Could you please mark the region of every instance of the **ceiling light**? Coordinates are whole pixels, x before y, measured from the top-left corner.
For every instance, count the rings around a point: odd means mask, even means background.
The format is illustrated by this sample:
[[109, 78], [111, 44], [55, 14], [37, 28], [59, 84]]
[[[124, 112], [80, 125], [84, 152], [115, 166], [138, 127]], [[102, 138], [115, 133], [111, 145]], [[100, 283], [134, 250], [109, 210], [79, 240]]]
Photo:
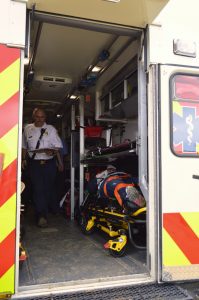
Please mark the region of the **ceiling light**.
[[70, 98], [71, 99], [73, 100], [77, 98], [77, 96], [75, 95], [71, 95]]
[[61, 114], [57, 114], [57, 118], [61, 118], [63, 116]]
[[92, 68], [92, 72], [98, 72], [103, 68], [99, 66], [95, 66]]

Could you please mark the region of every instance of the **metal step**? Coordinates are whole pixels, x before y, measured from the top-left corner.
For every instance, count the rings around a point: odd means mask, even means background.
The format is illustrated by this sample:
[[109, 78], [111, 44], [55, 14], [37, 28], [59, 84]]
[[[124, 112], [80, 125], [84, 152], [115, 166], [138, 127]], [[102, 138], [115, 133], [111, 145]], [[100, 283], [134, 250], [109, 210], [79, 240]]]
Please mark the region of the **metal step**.
[[28, 300], [103, 300], [134, 300], [189, 300], [193, 300], [192, 296], [188, 292], [188, 291], [181, 288], [175, 285], [169, 284], [147, 284], [149, 285], [129, 286], [114, 288], [104, 289], [89, 291], [80, 292], [63, 294], [53, 294], [46, 296], [35, 297], [25, 298]]

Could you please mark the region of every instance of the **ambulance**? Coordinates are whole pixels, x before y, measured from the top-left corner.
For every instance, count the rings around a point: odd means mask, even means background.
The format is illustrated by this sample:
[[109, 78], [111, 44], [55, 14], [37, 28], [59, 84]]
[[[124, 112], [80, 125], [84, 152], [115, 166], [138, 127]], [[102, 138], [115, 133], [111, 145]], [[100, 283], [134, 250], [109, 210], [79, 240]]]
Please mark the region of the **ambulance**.
[[[1, 0], [0, 7], [0, 199], [0, 297], [18, 299], [65, 293], [98, 290], [143, 284], [194, 281], [199, 279], [199, 122], [199, 43], [198, 0], [55, 0]], [[146, 201], [146, 249], [138, 249], [130, 246], [125, 256], [114, 258], [103, 248], [106, 238], [98, 232], [88, 236], [83, 235], [76, 221], [77, 193], [79, 207], [85, 198], [85, 178], [95, 170], [106, 166], [111, 164], [135, 176]], [[45, 109], [48, 116], [48, 122], [60, 130], [60, 135], [67, 143], [66, 161], [70, 194], [68, 216], [49, 216], [49, 228], [42, 229], [35, 226], [31, 210], [31, 198], [25, 205], [23, 219], [21, 209], [21, 186], [22, 176], [21, 163], [22, 135], [24, 124], [31, 123], [32, 110], [37, 107]], [[128, 143], [130, 148], [117, 152], [117, 147]], [[21, 224], [25, 232], [23, 240], [21, 236]], [[100, 131], [97, 136], [93, 133], [97, 127]], [[103, 154], [103, 148], [109, 149], [108, 154]]]

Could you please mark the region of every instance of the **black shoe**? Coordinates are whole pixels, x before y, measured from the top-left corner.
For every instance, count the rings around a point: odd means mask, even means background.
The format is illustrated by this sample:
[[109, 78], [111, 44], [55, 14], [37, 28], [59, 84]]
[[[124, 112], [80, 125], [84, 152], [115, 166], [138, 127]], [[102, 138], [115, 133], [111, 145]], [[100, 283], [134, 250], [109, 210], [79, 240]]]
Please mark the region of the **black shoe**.
[[46, 228], [48, 225], [46, 218], [42, 217], [40, 217], [38, 221], [38, 225], [37, 223], [38, 227], [42, 228]]

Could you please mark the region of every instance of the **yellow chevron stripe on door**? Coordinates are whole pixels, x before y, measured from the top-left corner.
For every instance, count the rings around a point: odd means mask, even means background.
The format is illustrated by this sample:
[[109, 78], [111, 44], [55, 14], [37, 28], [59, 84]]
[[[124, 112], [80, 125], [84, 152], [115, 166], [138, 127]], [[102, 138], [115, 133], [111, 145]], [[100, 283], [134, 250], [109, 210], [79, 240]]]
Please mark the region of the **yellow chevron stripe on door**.
[[186, 221], [197, 236], [199, 239], [199, 212], [190, 212], [192, 213], [184, 212], [186, 213], [181, 213], [181, 214]]
[[0, 146], [1, 152], [5, 154], [4, 161], [3, 169], [4, 169], [16, 159], [17, 155], [17, 151], [18, 133], [18, 125], [17, 125], [11, 129], [11, 130], [0, 139]]
[[173, 240], [164, 228], [163, 231], [163, 265], [166, 266], [175, 266], [190, 265], [191, 263], [189, 261], [178, 246]]
[[17, 60], [2, 72], [0, 74], [0, 105], [4, 104], [5, 102], [19, 90], [19, 85], [20, 81], [19, 77], [20, 63], [20, 59], [17, 59]]
[[[7, 236], [12, 232], [16, 225], [16, 193], [12, 195], [9, 200], [0, 207], [0, 219], [3, 224], [7, 224], [7, 226], [2, 226], [0, 232], [0, 243], [4, 240], [6, 236]], [[8, 221], [9, 219], [9, 223]]]

